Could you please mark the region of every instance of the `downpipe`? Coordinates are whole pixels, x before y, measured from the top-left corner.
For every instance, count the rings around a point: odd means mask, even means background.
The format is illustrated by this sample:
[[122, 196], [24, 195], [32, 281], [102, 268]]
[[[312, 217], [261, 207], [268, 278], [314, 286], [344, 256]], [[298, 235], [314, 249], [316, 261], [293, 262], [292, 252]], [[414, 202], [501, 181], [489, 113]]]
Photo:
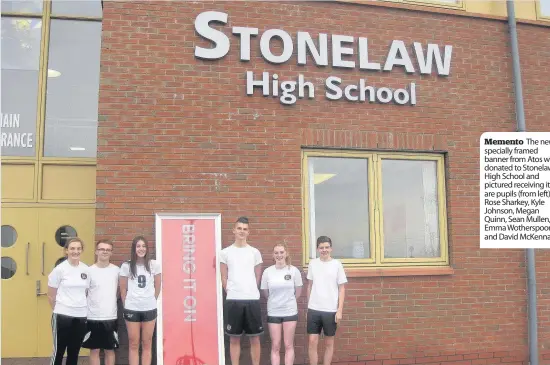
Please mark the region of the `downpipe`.
[[[538, 346], [537, 296], [536, 282], [535, 253], [533, 248], [527, 248], [526, 251], [528, 302], [528, 330], [529, 352], [529, 365], [539, 365]], [[507, 13], [511, 47], [511, 52], [513, 68], [513, 77], [514, 83], [517, 132], [526, 132], [526, 127], [524, 109], [524, 105], [520, 67], [516, 22], [515, 15], [514, 0], [506, 0], [507, 6]]]

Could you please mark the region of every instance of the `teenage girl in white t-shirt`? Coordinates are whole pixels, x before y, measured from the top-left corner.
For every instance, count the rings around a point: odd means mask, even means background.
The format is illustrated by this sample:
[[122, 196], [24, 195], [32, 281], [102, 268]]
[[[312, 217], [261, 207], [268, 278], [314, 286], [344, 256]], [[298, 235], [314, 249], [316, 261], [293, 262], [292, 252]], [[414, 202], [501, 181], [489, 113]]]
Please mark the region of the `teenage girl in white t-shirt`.
[[297, 268], [291, 265], [287, 247], [285, 243], [275, 244], [273, 251], [273, 256], [276, 264], [269, 267], [263, 272], [261, 283], [261, 289], [264, 295], [268, 299], [267, 305], [268, 315], [267, 320], [272, 344], [271, 349], [271, 365], [280, 365], [281, 329], [284, 335], [285, 353], [285, 365], [293, 365], [295, 356], [294, 345], [294, 336], [298, 318], [297, 300], [301, 294], [303, 284], [301, 274]]
[[120, 271], [120, 290], [124, 308], [124, 316], [127, 328], [129, 343], [129, 365], [139, 365], [139, 349], [141, 341], [142, 353], [142, 365], [150, 365], [152, 358], [152, 339], [157, 316], [157, 301], [161, 288], [161, 266], [157, 261], [150, 258], [147, 240], [142, 236], [138, 236], [132, 241], [131, 260], [122, 264]]
[[86, 332], [87, 318], [87, 301], [86, 292], [90, 283], [88, 266], [80, 261], [80, 257], [83, 250], [83, 242], [78, 237], [67, 241], [64, 249], [67, 259], [58, 264], [48, 276], [48, 299], [53, 311], [51, 323], [52, 327], [54, 349], [52, 356], [51, 365], [61, 365], [65, 351], [67, 351], [66, 365], [77, 365], [82, 342]]

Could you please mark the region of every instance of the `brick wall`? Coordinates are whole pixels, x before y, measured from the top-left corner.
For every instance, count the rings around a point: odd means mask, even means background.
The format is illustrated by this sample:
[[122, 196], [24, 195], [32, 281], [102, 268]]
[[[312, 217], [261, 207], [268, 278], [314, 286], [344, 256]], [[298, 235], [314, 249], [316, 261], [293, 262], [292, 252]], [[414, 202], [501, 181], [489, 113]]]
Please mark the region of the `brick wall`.
[[[480, 250], [478, 237], [479, 175], [479, 135], [486, 131], [514, 131], [515, 115], [507, 26], [503, 21], [349, 4], [303, 2], [287, 4], [271, 2], [162, 2], [104, 2], [97, 185], [97, 236], [108, 236], [121, 244], [116, 257], [119, 262], [128, 257], [131, 238], [139, 233], [154, 239], [154, 212], [222, 212], [224, 244], [232, 241], [231, 226], [238, 215], [247, 215], [252, 219], [250, 243], [259, 248], [268, 263], [273, 242], [281, 237], [290, 243], [292, 255], [301, 258], [301, 147], [428, 150], [446, 150], [450, 256], [454, 274], [449, 276], [351, 278], [347, 291], [344, 321], [339, 331], [334, 362], [366, 364], [527, 364], [526, 268], [522, 250]], [[207, 62], [194, 59], [194, 45], [209, 46], [195, 34], [193, 23], [196, 16], [207, 9], [229, 12], [229, 25], [283, 29], [292, 34], [298, 30], [369, 37], [369, 57], [382, 62], [393, 39], [454, 45], [451, 77], [409, 75], [398, 68], [389, 73], [371, 73], [354, 70], [295, 66], [295, 57], [285, 65], [268, 65], [259, 55], [258, 39], [253, 39], [251, 62], [239, 62], [237, 38], [232, 38], [232, 50], [223, 60]], [[550, 28], [519, 24], [519, 39], [525, 89], [527, 126], [529, 130], [549, 131]], [[321, 82], [332, 74], [350, 83], [366, 77], [369, 84], [399, 87], [416, 81], [418, 89], [418, 105], [413, 107], [325, 100]], [[282, 106], [277, 99], [245, 95], [245, 74], [246, 70], [277, 72], [282, 80], [303, 73], [307, 79], [317, 80], [315, 100], [300, 100], [293, 106]], [[537, 258], [541, 357], [550, 346], [548, 299], [550, 266], [549, 255], [539, 249]], [[302, 300], [296, 340], [298, 365], [307, 363], [305, 328], [305, 304]], [[262, 364], [269, 364], [269, 336], [264, 336]]]

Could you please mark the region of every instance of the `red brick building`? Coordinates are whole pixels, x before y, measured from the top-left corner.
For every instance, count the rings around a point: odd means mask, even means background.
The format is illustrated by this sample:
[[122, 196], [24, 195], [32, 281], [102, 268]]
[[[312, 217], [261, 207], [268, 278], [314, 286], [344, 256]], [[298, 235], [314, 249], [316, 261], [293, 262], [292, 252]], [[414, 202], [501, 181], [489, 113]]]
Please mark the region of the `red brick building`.
[[[316, 235], [327, 234], [335, 239], [334, 255], [343, 260], [349, 277], [343, 320], [337, 341], [334, 363], [368, 365], [421, 364], [487, 365], [492, 364], [527, 364], [528, 352], [526, 267], [524, 251], [479, 249], [479, 136], [486, 131], [515, 131], [515, 105], [508, 28], [505, 17], [465, 14], [459, 10], [381, 2], [366, 5], [340, 2], [121, 2], [104, 2], [98, 137], [96, 234], [128, 244], [117, 251], [117, 262], [128, 258], [131, 237], [141, 233], [153, 240], [155, 212], [218, 212], [222, 214], [224, 247], [232, 242], [231, 226], [238, 216], [247, 215], [251, 221], [250, 243], [261, 250], [266, 266], [270, 264], [273, 244], [281, 240], [289, 244], [295, 266], [304, 268], [312, 253], [310, 244]], [[550, 28], [540, 22], [518, 22], [518, 35], [528, 131], [550, 131]], [[540, 363], [550, 364], [549, 299], [550, 256], [543, 250], [536, 250]], [[197, 17], [210, 10], [227, 14], [227, 22], [208, 25], [224, 33], [231, 44], [223, 58], [210, 60], [194, 56], [197, 49], [214, 47], [194, 28]], [[280, 83], [303, 76], [305, 97], [288, 106], [257, 87], [247, 96], [247, 70], [257, 82], [268, 71], [270, 87], [275, 73]], [[380, 92], [373, 103], [368, 100], [373, 91], [365, 91], [366, 101], [330, 100], [325, 94], [336, 95], [324, 84], [329, 77], [340, 77], [342, 92], [347, 84], [373, 86]], [[296, 341], [296, 364], [308, 364], [305, 328], [305, 301], [302, 297]], [[232, 33], [233, 27], [258, 28], [258, 34], [250, 37], [250, 61], [240, 36]], [[430, 43], [437, 48], [431, 72], [422, 73]], [[277, 36], [269, 41], [270, 28], [285, 32], [291, 37], [292, 50]], [[319, 55], [304, 51], [310, 43], [297, 41], [299, 31], [308, 33]], [[269, 335], [263, 336], [262, 364], [269, 364]], [[323, 56], [319, 34], [327, 34], [327, 58]], [[359, 95], [357, 89], [349, 89], [349, 100]], [[269, 53], [262, 55], [260, 45], [265, 42]], [[382, 102], [392, 97], [407, 103]], [[452, 46], [452, 53], [445, 54], [445, 46]], [[412, 82], [417, 103], [412, 103]]]

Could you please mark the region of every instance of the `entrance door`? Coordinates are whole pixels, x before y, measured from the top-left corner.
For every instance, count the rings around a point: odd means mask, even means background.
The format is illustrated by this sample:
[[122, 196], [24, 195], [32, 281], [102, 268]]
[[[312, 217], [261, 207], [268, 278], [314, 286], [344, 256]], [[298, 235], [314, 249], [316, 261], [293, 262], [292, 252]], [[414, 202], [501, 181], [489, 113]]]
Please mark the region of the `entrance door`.
[[[26, 208], [4, 207], [0, 210], [2, 215], [1, 238], [2, 318], [1, 323], [2, 339], [1, 343], [2, 358], [35, 357], [50, 357], [52, 352], [51, 316], [52, 311], [47, 298], [47, 278], [58, 260], [64, 258], [63, 246], [69, 238], [80, 237], [85, 243], [82, 261], [90, 266], [94, 261], [94, 243], [95, 207], [88, 208], [65, 206], [61, 208], [30, 207]], [[87, 355], [88, 351], [82, 350], [81, 355]]]
[[[84, 242], [84, 250], [81, 257], [81, 261], [91, 266], [94, 262], [94, 250], [95, 208], [78, 208], [65, 207], [61, 208], [40, 208], [38, 221], [39, 245], [37, 252], [40, 258], [40, 272], [37, 278], [40, 286], [40, 291], [36, 297], [38, 308], [38, 357], [51, 357], [52, 349], [51, 319], [52, 310], [46, 297], [48, 276], [55, 266], [57, 261], [64, 258], [63, 246], [69, 238], [80, 237]], [[83, 349], [79, 355], [87, 355], [87, 351]]]
[[37, 255], [38, 249], [38, 214], [36, 209], [30, 208], [2, 208], [1, 245], [1, 267], [2, 289], [1, 297], [2, 313], [1, 327], [2, 333], [1, 349], [3, 358], [18, 357], [29, 357], [36, 356], [37, 332], [38, 334], [37, 316], [36, 278], [40, 269], [37, 265], [39, 259]]

